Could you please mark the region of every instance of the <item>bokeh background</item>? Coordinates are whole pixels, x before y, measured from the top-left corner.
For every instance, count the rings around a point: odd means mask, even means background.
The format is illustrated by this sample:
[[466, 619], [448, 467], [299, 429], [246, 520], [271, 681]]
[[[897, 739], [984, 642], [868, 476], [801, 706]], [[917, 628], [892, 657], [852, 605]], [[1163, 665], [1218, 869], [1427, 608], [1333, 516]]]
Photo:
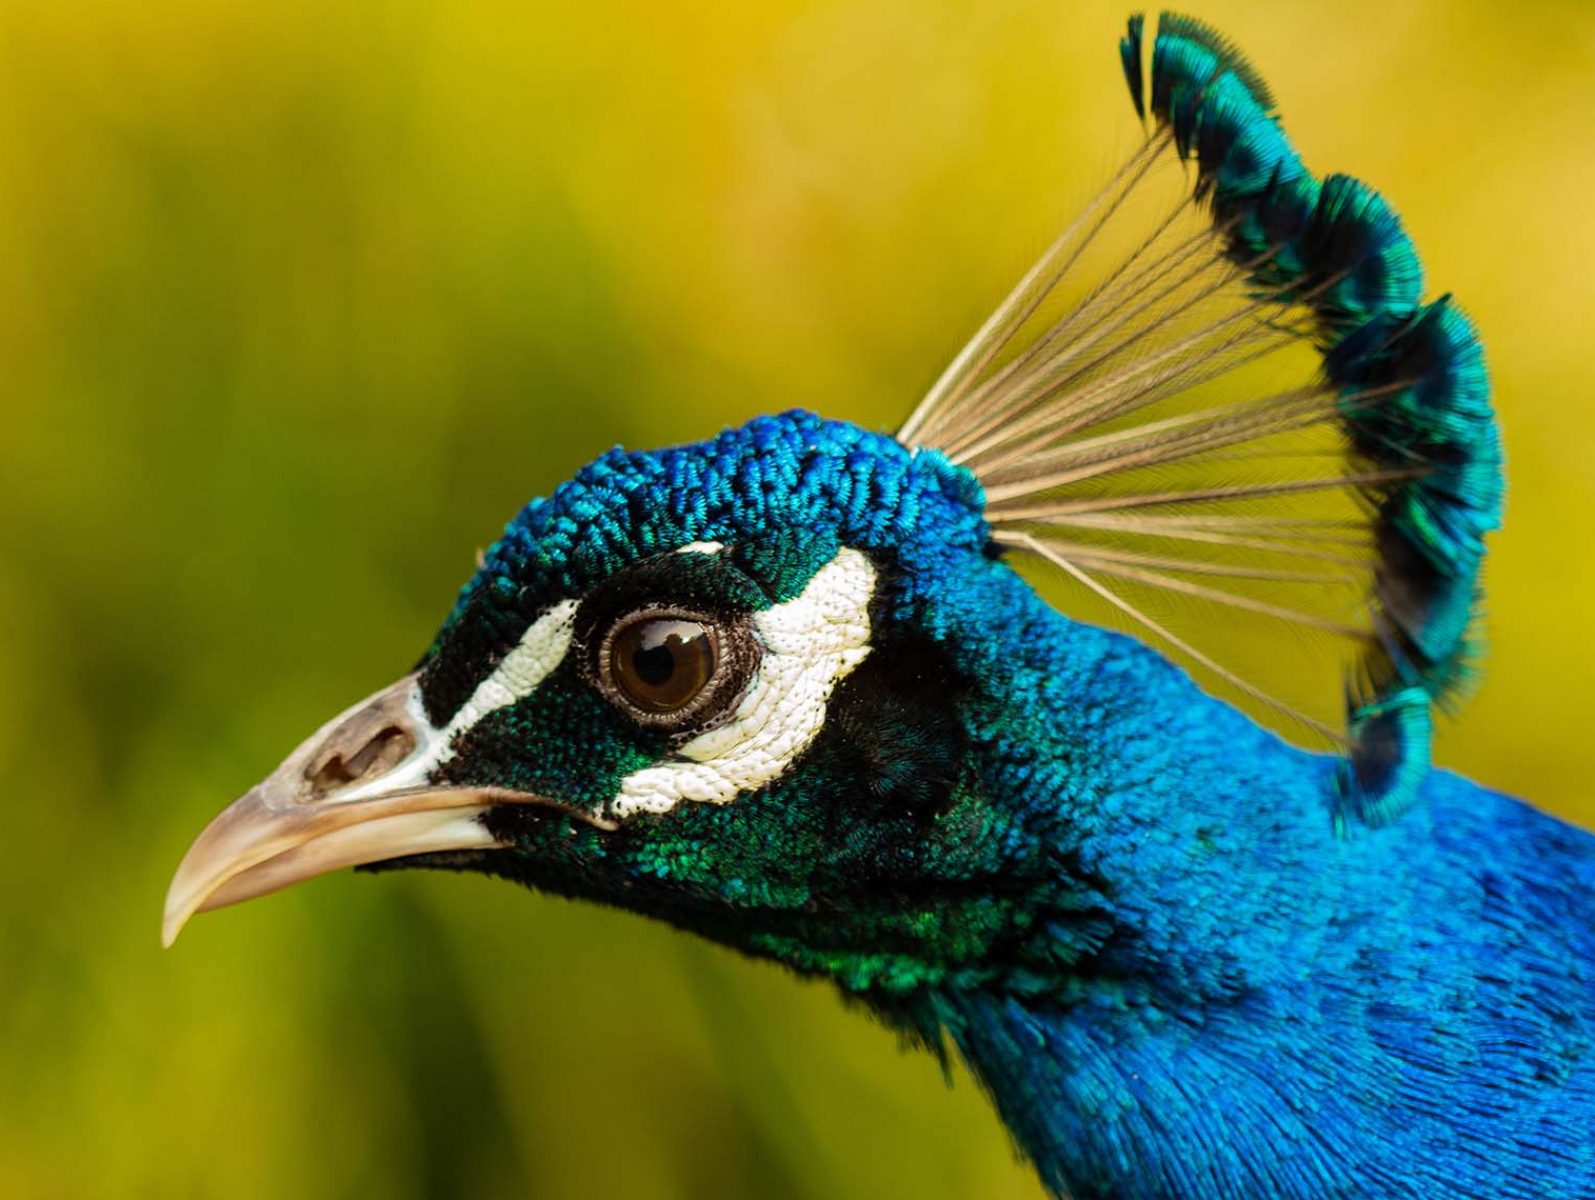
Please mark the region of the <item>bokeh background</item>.
[[[935, 1065], [812, 985], [622, 915], [559, 904], [477, 878], [343, 874], [195, 923], [171, 953], [157, 948], [159, 906], [171, 868], [202, 822], [331, 712], [409, 668], [485, 544], [519, 505], [607, 446], [693, 439], [759, 412], [803, 405], [882, 427], [894, 425], [985, 311], [1138, 136], [1114, 52], [1125, 5], [1026, 0], [534, 4], [197, 0], [7, 0], [0, 8], [0, 1023], [0, 1193], [22, 1197], [1006, 1197], [1041, 1195], [965, 1075], [947, 1090]], [[1215, 1], [1194, 6], [1243, 44], [1267, 74], [1307, 161], [1374, 180], [1406, 215], [1434, 279], [1460, 294], [1487, 336], [1510, 456], [1512, 503], [1490, 569], [1489, 682], [1441, 747], [1442, 762], [1595, 824], [1595, 547], [1595, 220], [1595, 11], [1583, 3], [1357, 0], [1282, 5]]]

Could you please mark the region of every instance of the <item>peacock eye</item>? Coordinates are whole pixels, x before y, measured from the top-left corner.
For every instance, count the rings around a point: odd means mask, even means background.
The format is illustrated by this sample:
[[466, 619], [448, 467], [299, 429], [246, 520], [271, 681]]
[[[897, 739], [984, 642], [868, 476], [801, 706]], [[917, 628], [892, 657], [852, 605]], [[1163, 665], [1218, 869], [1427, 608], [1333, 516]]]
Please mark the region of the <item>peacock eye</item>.
[[730, 711], [743, 692], [757, 660], [757, 648], [746, 625], [676, 609], [644, 609], [618, 617], [597, 637], [594, 677], [601, 692], [641, 724], [679, 735], [706, 729]]
[[610, 640], [608, 658], [611, 678], [620, 692], [638, 708], [648, 713], [663, 714], [680, 712], [700, 696], [713, 677], [718, 660], [718, 638], [713, 627], [688, 618], [644, 617], [619, 624]]

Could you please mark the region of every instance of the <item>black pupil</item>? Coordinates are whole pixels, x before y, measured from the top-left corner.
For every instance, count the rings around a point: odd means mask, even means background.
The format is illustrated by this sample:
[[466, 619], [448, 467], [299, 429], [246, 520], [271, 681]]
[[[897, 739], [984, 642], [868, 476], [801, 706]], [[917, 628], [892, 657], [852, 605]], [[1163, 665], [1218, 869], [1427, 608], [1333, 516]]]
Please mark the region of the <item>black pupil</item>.
[[633, 655], [632, 666], [639, 679], [648, 686], [657, 687], [668, 683], [676, 668], [681, 638], [673, 633], [654, 645], [642, 644]]
[[703, 690], [715, 668], [714, 642], [707, 628], [695, 621], [672, 618], [653, 618], [636, 622], [617, 633], [613, 658], [616, 681], [630, 700], [646, 710], [668, 713], [685, 707]]

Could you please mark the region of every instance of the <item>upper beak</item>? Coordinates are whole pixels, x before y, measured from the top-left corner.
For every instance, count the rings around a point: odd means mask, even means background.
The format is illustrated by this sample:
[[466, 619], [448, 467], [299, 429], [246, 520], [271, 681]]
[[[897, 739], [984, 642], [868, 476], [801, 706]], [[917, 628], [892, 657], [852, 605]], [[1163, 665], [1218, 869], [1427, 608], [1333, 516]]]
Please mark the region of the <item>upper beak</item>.
[[345, 711], [297, 748], [269, 777], [229, 806], [204, 829], [181, 861], [166, 897], [162, 936], [169, 947], [191, 915], [262, 895], [335, 869], [418, 854], [502, 846], [479, 819], [491, 806], [506, 803], [558, 804], [536, 796], [494, 788], [431, 786], [425, 777], [446, 747], [427, 719], [413, 674]]

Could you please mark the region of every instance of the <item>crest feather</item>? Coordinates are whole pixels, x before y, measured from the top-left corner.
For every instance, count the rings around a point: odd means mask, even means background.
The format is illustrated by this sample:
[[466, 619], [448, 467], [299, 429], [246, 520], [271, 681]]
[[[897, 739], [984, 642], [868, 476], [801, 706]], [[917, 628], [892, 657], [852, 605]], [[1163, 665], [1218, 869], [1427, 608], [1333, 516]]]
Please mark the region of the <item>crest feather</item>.
[[[1418, 255], [1390, 204], [1365, 184], [1346, 176], [1312, 177], [1283, 133], [1263, 80], [1227, 41], [1197, 20], [1163, 14], [1144, 75], [1144, 18], [1135, 15], [1119, 48], [1134, 104], [1153, 119], [1148, 137], [1036, 263], [944, 372], [898, 435], [905, 444], [935, 446], [981, 480], [994, 541], [1049, 562], [1142, 634], [1345, 749], [1336, 806], [1338, 820], [1390, 821], [1412, 801], [1428, 767], [1433, 708], [1448, 706], [1467, 684], [1485, 535], [1500, 525], [1503, 462], [1481, 347], [1473, 328], [1447, 296], [1424, 305]], [[1340, 641], [1350, 652], [1343, 664], [1343, 730], [1272, 694], [1156, 617], [1136, 595], [1173, 596]], [[1149, 195], [1173, 180], [1173, 194], [1145, 221]], [[1150, 232], [1126, 239], [1138, 211]]]

